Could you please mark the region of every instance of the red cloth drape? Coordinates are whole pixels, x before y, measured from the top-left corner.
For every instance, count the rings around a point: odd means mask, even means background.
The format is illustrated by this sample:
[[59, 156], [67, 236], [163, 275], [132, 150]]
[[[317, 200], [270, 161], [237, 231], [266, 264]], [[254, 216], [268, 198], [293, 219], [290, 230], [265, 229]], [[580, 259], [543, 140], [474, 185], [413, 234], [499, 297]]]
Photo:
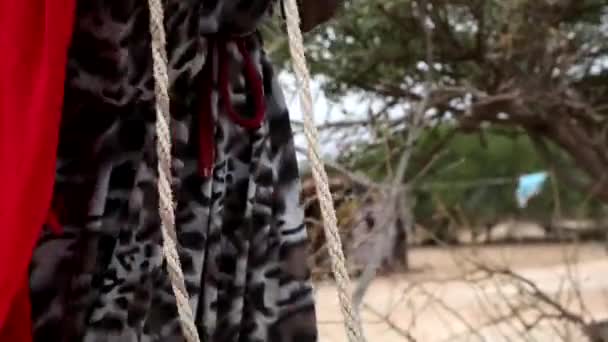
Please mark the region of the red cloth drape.
[[73, 27], [75, 0], [0, 0], [0, 180], [1, 184], [0, 191], [0, 341], [21, 342], [31, 341], [31, 322], [27, 271], [34, 246], [49, 209], [55, 172], [55, 160], [62, 102], [67, 50]]

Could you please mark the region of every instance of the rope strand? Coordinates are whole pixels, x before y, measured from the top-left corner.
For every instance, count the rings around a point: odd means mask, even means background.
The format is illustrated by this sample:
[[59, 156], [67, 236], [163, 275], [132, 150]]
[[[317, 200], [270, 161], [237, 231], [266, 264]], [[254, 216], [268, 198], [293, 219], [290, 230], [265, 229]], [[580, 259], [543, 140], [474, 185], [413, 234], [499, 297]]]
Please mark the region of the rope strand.
[[171, 186], [171, 142], [170, 125], [171, 121], [168, 90], [169, 83], [167, 67], [166, 36], [164, 26], [164, 11], [161, 0], [148, 0], [150, 12], [150, 31], [152, 38], [153, 69], [155, 84], [158, 169], [159, 211], [163, 241], [163, 254], [167, 265], [167, 269], [176, 301], [178, 313], [182, 330], [187, 342], [201, 342], [196, 328], [183, 273], [177, 250], [177, 238], [176, 234], [172, 187]]
[[338, 230], [336, 214], [325, 168], [319, 154], [318, 132], [314, 124], [313, 111], [313, 102], [310, 87], [310, 75], [305, 58], [302, 33], [300, 27], [300, 19], [296, 0], [285, 0], [284, 5], [289, 42], [289, 46], [297, 81], [297, 87], [304, 119], [304, 132], [308, 145], [308, 154], [312, 169], [312, 173], [315, 183], [320, 205], [332, 268], [337, 285], [347, 336], [350, 342], [365, 342], [359, 315], [353, 308], [350, 293], [350, 279], [345, 264], [345, 259]]

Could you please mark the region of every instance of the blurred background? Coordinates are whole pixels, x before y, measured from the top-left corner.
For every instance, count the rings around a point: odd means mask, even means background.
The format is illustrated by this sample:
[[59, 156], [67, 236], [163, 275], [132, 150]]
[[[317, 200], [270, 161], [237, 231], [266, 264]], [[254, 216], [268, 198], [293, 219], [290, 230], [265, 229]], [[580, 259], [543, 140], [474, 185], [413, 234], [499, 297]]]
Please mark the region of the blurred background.
[[[608, 341], [608, 226], [608, 0], [348, 0], [332, 22], [307, 34], [307, 57], [314, 76], [315, 115], [322, 137], [322, 150], [328, 168], [344, 246], [354, 283], [354, 300], [362, 316], [368, 341]], [[330, 269], [317, 199], [307, 166], [300, 111], [290, 66], [281, 18], [263, 28], [273, 60], [285, 66], [280, 78], [287, 91], [303, 176], [303, 198], [311, 242], [310, 260], [316, 285], [321, 342], [346, 341]]]

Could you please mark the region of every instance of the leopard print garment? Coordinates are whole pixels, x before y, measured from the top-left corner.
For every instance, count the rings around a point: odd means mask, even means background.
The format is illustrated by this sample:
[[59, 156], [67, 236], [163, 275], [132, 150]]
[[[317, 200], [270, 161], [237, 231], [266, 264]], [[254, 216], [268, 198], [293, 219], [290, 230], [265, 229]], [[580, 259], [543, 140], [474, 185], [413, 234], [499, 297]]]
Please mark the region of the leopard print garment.
[[[279, 86], [255, 29], [270, 12], [273, 0], [166, 0], [169, 63], [170, 67], [174, 188], [177, 204], [176, 215], [180, 254], [196, 322], [203, 342], [309, 342], [317, 339], [312, 289], [305, 260], [306, 233], [299, 201], [299, 178], [288, 114]], [[69, 57], [53, 207], [61, 232], [46, 227], [35, 250], [30, 276], [35, 342], [183, 342], [177, 318], [176, 306], [162, 258], [156, 183], [155, 118], [147, 3], [143, 0], [78, 0], [76, 22]], [[212, 176], [204, 177], [200, 173], [201, 141], [205, 140], [201, 106], [207, 100], [214, 129]], [[231, 110], [247, 120], [258, 109], [265, 108], [262, 126], [252, 128], [239, 124], [226, 111]], [[263, 91], [263, 108], [253, 97], [256, 76]], [[219, 65], [226, 66], [228, 94], [220, 92], [222, 71]], [[224, 45], [224, 51], [210, 48], [210, 37]], [[205, 94], [204, 83], [211, 80], [212, 89]], [[255, 75], [247, 74], [247, 65], [254, 66]]]

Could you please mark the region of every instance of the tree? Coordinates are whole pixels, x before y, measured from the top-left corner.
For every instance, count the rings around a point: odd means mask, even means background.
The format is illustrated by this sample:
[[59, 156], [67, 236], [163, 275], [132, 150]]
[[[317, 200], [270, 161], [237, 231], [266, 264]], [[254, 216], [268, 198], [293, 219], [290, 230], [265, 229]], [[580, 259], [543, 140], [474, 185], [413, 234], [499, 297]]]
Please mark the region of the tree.
[[[448, 144], [442, 147], [439, 155], [422, 176], [415, 175], [428, 164], [429, 156], [435, 155], [438, 141], [445, 141], [453, 131], [452, 125], [444, 124], [425, 131], [420, 137], [407, 175], [408, 179], [416, 178], [412, 185], [416, 203], [414, 213], [419, 223], [431, 230], [439, 237], [450, 238], [456, 231], [450, 231], [447, 225], [441, 225], [444, 220], [477, 229], [502, 219], [516, 216], [523, 219], [531, 219], [541, 223], [549, 223], [554, 219], [565, 218], [598, 218], [602, 215], [600, 201], [589, 198], [589, 194], [568, 187], [562, 179], [553, 177], [553, 172], [535, 150], [534, 144], [528, 136], [514, 129], [482, 129], [475, 133], [453, 135]], [[387, 177], [385, 168], [381, 167], [386, 157], [383, 142], [365, 143], [340, 157], [339, 162], [356, 170], [366, 170], [373, 180], [381, 182]], [[543, 170], [550, 172], [550, 180], [543, 188], [542, 192], [524, 208], [518, 208], [515, 197], [518, 175]], [[562, 171], [576, 177], [583, 176], [574, 164], [569, 163], [562, 166]], [[564, 152], [553, 146], [550, 153], [555, 156], [562, 156]]]
[[356, 92], [383, 102], [381, 109], [369, 114], [371, 119], [384, 117], [387, 111], [400, 111], [399, 121], [406, 125], [390, 124], [392, 134], [406, 131], [413, 112], [422, 104], [427, 122], [456, 121], [461, 131], [475, 132], [485, 125], [516, 127], [528, 134], [539, 152], [559, 171], [562, 160], [556, 159], [551, 144], [560, 147], [585, 173], [586, 177], [561, 176], [571, 184], [591, 193], [604, 201], [608, 201], [608, 95], [608, 0], [353, 0], [346, 3], [344, 9], [337, 19], [309, 36], [308, 55], [314, 73], [325, 76], [324, 87], [328, 94], [337, 97]]

